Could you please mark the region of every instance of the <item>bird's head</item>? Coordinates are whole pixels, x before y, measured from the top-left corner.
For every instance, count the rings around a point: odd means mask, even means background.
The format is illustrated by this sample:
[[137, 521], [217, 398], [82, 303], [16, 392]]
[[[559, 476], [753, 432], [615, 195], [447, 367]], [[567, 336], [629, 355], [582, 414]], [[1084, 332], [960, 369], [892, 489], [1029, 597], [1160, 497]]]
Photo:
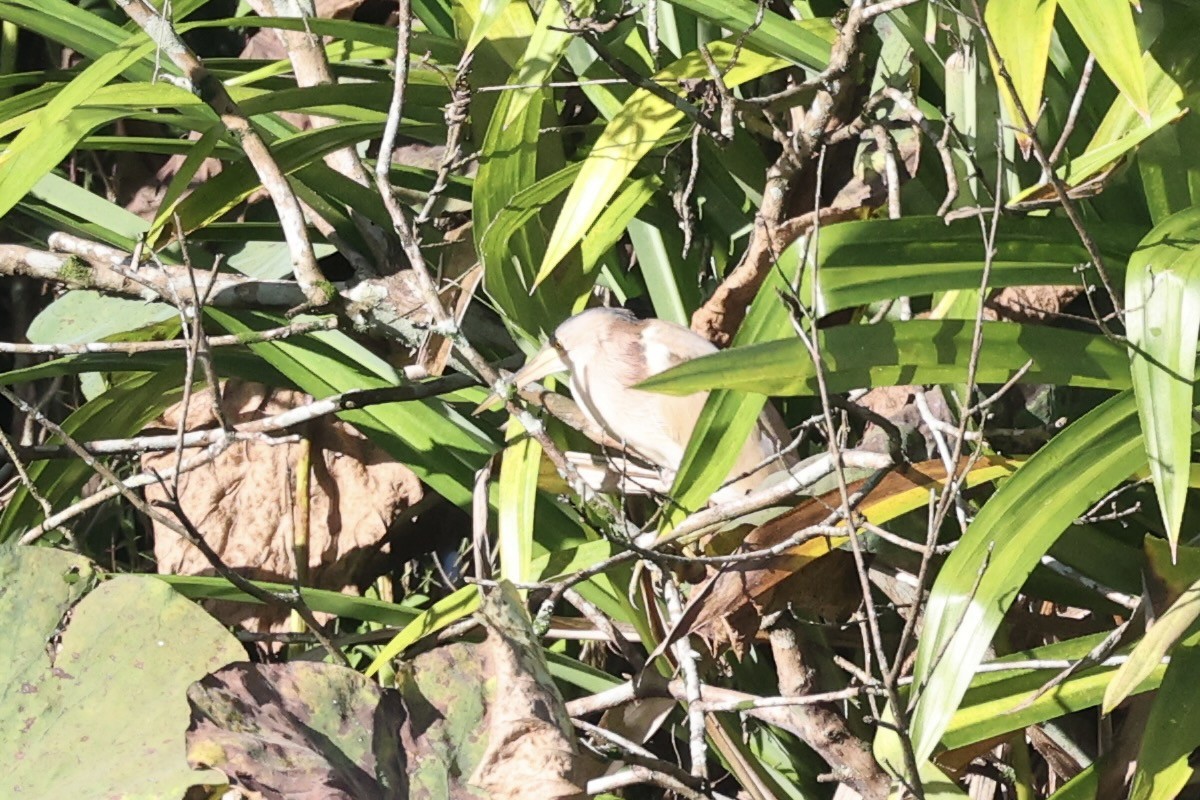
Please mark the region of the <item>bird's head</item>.
[[[518, 392], [530, 384], [553, 374], [570, 371], [572, 362], [571, 354], [585, 352], [597, 341], [605, 337], [614, 325], [637, 323], [635, 316], [627, 310], [610, 308], [592, 308], [571, 317], [559, 325], [550, 337], [547, 345], [531, 358], [526, 363], [512, 378], [512, 384]], [[475, 414], [498, 407], [503, 398], [494, 391], [475, 410]]]

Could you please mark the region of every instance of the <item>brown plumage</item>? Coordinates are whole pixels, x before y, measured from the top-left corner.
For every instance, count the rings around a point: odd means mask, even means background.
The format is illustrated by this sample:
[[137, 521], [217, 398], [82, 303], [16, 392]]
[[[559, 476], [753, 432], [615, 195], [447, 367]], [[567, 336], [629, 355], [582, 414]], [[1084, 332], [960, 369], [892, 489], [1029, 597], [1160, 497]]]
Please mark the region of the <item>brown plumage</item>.
[[[650, 464], [676, 472], [708, 395], [704, 392], [680, 397], [642, 391], [632, 387], [649, 377], [692, 358], [716, 352], [716, 346], [683, 326], [657, 319], [639, 320], [624, 309], [589, 309], [565, 321], [556, 329], [549, 344], [529, 361], [513, 379], [518, 388], [555, 372], [568, 371], [572, 394], [586, 417], [615, 440], [623, 442], [630, 454]], [[719, 490], [713, 497], [718, 502], [738, 497], [756, 488], [770, 475], [786, 470], [794, 461], [778, 452], [789, 440], [787, 429], [777, 412], [768, 403], [730, 473], [731, 478], [761, 467], [753, 474]]]

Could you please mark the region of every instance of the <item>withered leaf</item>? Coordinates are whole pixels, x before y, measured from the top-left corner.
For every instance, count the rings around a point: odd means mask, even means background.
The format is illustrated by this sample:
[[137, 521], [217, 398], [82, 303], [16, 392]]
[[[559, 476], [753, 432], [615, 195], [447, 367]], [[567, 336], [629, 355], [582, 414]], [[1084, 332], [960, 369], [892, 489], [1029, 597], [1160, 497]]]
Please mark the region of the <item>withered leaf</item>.
[[291, 800], [381, 800], [406, 797], [401, 751], [387, 743], [394, 740], [403, 715], [397, 693], [384, 691], [354, 670], [328, 664], [297, 661], [286, 664], [233, 664], [193, 684], [188, 693], [193, 718], [187, 736], [189, 763], [225, 771], [232, 785], [270, 797], [285, 797]]

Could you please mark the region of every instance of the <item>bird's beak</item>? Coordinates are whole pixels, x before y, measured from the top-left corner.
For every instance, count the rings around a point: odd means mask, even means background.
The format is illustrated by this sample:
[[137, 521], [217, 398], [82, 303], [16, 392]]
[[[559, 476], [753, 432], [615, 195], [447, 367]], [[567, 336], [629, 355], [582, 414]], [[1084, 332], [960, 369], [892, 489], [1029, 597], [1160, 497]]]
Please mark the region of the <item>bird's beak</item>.
[[[547, 345], [525, 364], [512, 378], [513, 385], [519, 391], [532, 383], [555, 373], [568, 371], [568, 367], [558, 350], [552, 345]], [[473, 416], [496, 408], [504, 399], [494, 391], [473, 412]]]

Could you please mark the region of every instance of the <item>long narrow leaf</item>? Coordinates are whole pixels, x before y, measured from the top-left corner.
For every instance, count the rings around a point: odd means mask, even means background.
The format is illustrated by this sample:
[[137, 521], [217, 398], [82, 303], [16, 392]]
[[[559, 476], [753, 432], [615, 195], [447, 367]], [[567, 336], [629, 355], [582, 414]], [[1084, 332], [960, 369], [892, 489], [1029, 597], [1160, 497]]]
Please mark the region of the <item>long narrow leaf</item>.
[[1200, 205], [1170, 216], [1149, 233], [1132, 256], [1126, 280], [1127, 327], [1131, 351], [1131, 371], [1150, 467], [1169, 540], [1174, 548], [1178, 543], [1187, 493], [1192, 446], [1192, 414], [1197, 343], [1200, 332]]
[[[974, 332], [973, 320], [914, 320], [905, 322], [842, 326], [820, 332], [820, 347], [829, 391], [838, 392], [856, 388], [919, 383], [936, 384], [960, 382], [966, 379]], [[1031, 325], [984, 321], [982, 350], [976, 377], [979, 383], [1005, 383], [1029, 363], [1029, 368], [1018, 378], [1023, 382], [1124, 389], [1131, 385], [1127, 359], [1120, 347], [1102, 336]], [[639, 388], [677, 395], [713, 389], [732, 389], [776, 396], [816, 394], [817, 386], [815, 368], [805, 346], [796, 338], [731, 349], [689, 361], [641, 382]]]
[[[675, 501], [668, 510], [660, 529], [664, 531], [681, 520], [688, 510], [699, 507], [723, 482], [733, 467], [744, 444], [756, 425], [766, 400], [762, 393], [717, 391], [710, 395], [698, 420], [672, 485], [671, 494]], [[790, 329], [788, 311], [776, 292], [787, 286], [797, 273], [797, 259], [785, 253], [767, 279], [734, 337], [733, 346], [738, 348], [787, 336]]]
[[1069, 524], [1094, 501], [1146, 463], [1131, 390], [1117, 395], [1075, 422], [1029, 459], [984, 506], [943, 566], [931, 591], [914, 673], [916, 700], [910, 733], [918, 760], [931, 756], [962, 700], [1002, 618], [1036, 564]]
[[[684, 116], [683, 109], [645, 89], [639, 89], [609, 123], [595, 145], [567, 199], [553, 231], [534, 284], [543, 282], [587, 233], [624, 181], [643, 157], [651, 151]], [[715, 63], [729, 69], [724, 73], [724, 83], [731, 88], [785, 66], [787, 61], [739, 44], [739, 37], [710, 44], [709, 50]], [[669, 66], [652, 78], [655, 83], [672, 85], [686, 79], [707, 78], [710, 70], [700, 53], [692, 52]]]
[[[977, 289], [985, 254], [978, 223], [970, 219], [947, 224], [935, 216], [841, 223], [821, 230], [819, 294], [811, 267], [805, 270], [800, 296], [821, 316], [840, 309], [905, 296], [926, 295], [953, 289]], [[1077, 284], [1080, 280], [1077, 266], [1090, 260], [1067, 220], [1048, 218], [1005, 219], [999, 225], [990, 281], [992, 287]], [[1111, 225], [1095, 231], [1097, 243], [1110, 271], [1120, 271], [1144, 231], [1128, 226]], [[1099, 282], [1095, 275], [1085, 275], [1090, 286]], [[792, 247], [803, 248], [802, 241]]]
[[1139, 43], [1133, 16], [1133, 9], [1129, 3], [1106, 0], [1059, 0], [1060, 5], [1080, 37], [1095, 56], [1097, 62], [1138, 113], [1148, 122], [1150, 117], [1148, 94]]

